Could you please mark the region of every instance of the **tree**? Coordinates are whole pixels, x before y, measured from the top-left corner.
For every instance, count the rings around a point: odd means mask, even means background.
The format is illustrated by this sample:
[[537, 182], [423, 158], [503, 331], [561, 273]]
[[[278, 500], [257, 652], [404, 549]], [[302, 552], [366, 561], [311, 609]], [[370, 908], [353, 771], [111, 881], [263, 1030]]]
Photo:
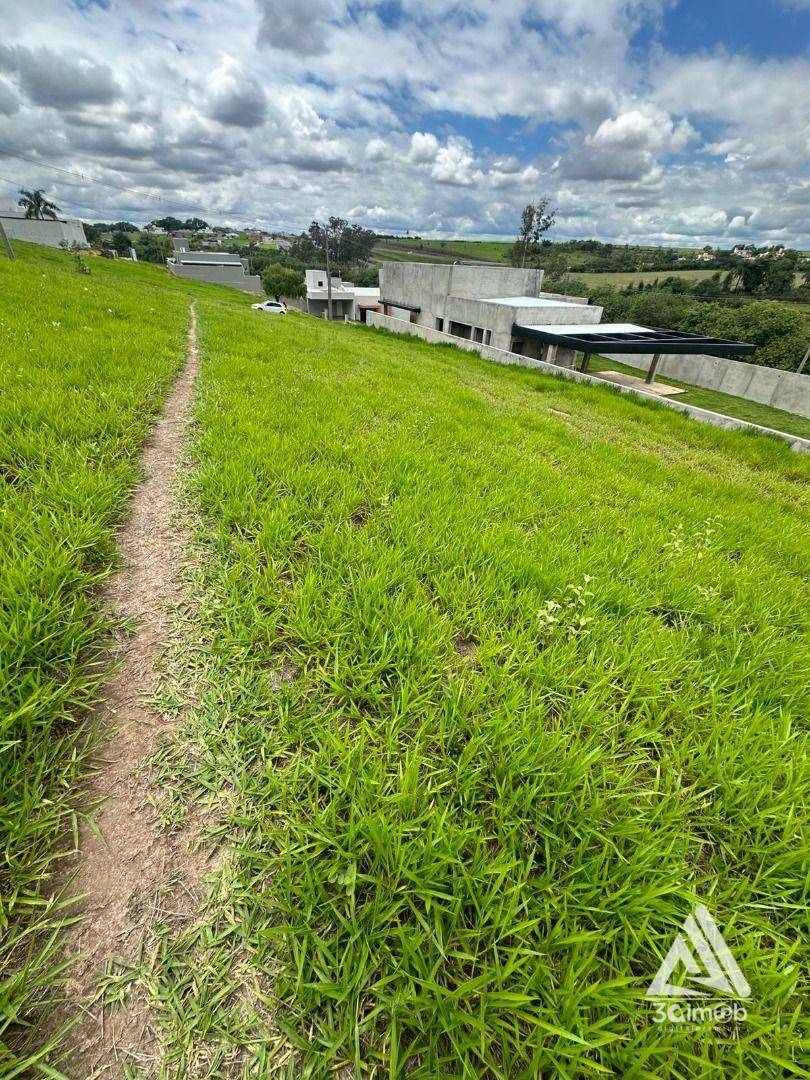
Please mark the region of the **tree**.
[[171, 244], [167, 237], [152, 235], [148, 233], [142, 233], [135, 241], [133, 245], [139, 260], [147, 262], [160, 264], [164, 263], [171, 249]]
[[355, 285], [361, 287], [379, 287], [379, 267], [372, 267], [368, 267], [358, 268], [358, 270], [353, 272], [353, 280]]
[[518, 234], [515, 255], [519, 254], [521, 266], [525, 266], [526, 258], [531, 239], [534, 222], [534, 218], [535, 208], [533, 204], [528, 204], [523, 208]]
[[553, 226], [557, 210], [548, 210], [550, 199], [543, 196], [536, 204], [527, 204], [522, 211], [517, 240], [512, 252], [512, 263], [525, 268], [527, 262], [531, 265], [538, 265], [540, 242], [545, 233]]
[[18, 206], [25, 208], [25, 219], [56, 219], [60, 209], [57, 205], [44, 197], [44, 189], [29, 190], [25, 189], [20, 189], [19, 193], [21, 197], [18, 202]]
[[168, 216], [161, 219], [155, 219], [149, 224], [163, 229], [167, 232], [175, 231], [183, 228], [183, 222], [177, 218], [172, 216]]
[[799, 259], [799, 252], [786, 252], [782, 250], [780, 254], [775, 253], [769, 258], [764, 261], [763, 290], [770, 295], [778, 296], [791, 292], [794, 286], [794, 277]]
[[100, 224], [94, 224], [83, 222], [82, 225], [87, 242], [92, 245], [99, 243], [101, 233], [103, 230]]
[[694, 295], [705, 298], [713, 297], [720, 297], [724, 291], [724, 287], [721, 281], [721, 275], [718, 270], [709, 278], [695, 283], [691, 290]]
[[112, 246], [119, 256], [129, 256], [131, 244], [129, 236], [124, 232], [119, 229], [112, 233]]
[[649, 290], [639, 294], [630, 301], [630, 310], [632, 314], [632, 321], [652, 327], [680, 329], [679, 325], [686, 309], [686, 304], [681, 298], [663, 290]]
[[276, 299], [283, 297], [294, 298], [303, 297], [305, 293], [305, 287], [304, 278], [301, 272], [278, 265], [268, 265], [261, 274], [262, 285], [266, 293]]
[[741, 283], [742, 290], [747, 293], [752, 294], [758, 292], [762, 286], [765, 275], [765, 267], [762, 262], [750, 260], [744, 262], [739, 274]]
[[372, 248], [376, 242], [376, 234], [372, 231], [355, 224], [350, 226], [347, 221], [332, 215], [325, 224], [314, 220], [308, 230], [293, 241], [290, 253], [293, 258], [314, 268], [321, 268], [325, 265], [326, 245], [328, 239], [330, 268], [339, 273], [349, 268], [366, 264], [369, 260]]
[[564, 253], [560, 250], [556, 250], [550, 245], [544, 249], [542, 265], [547, 277], [553, 280], [558, 280], [562, 279], [568, 266], [568, 261]]

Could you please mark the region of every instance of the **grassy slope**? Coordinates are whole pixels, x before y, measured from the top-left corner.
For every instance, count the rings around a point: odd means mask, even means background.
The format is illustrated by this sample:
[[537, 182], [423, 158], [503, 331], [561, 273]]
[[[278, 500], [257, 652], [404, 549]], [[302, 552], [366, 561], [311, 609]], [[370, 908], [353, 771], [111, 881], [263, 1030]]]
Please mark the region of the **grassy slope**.
[[[201, 307], [204, 371], [194, 491], [205, 518], [195, 640], [178, 651], [165, 707], [197, 695], [185, 729], [193, 751], [163, 765], [181, 813], [190, 795], [212, 802], [215, 833], [233, 848], [209, 922], [167, 945], [153, 975], [178, 1062], [236, 1058], [299, 1073], [282, 1047], [294, 1048], [321, 1077], [333, 1065], [354, 1062], [355, 1075], [509, 1077], [789, 1075], [796, 1055], [797, 959], [806, 889], [801, 833], [808, 792], [800, 739], [806, 699], [807, 461], [771, 440], [703, 428], [673, 413], [600, 390], [489, 365], [465, 353], [298, 317], [264, 321]], [[712, 909], [754, 991], [740, 1032], [672, 1031], [653, 1024], [643, 992], [691, 905], [700, 896]]]
[[[720, 392], [701, 388], [669, 378], [656, 376], [656, 382], [683, 388], [687, 391], [676, 397], [677, 401], [731, 416], [760, 425], [810, 439], [810, 419], [752, 401]], [[593, 356], [588, 367], [591, 373], [612, 370], [643, 377], [645, 373], [643, 369], [601, 357]], [[581, 353], [577, 359], [577, 367], [581, 362]]]
[[15, 1058], [7, 1039], [21, 1043], [13, 1023], [38, 992], [38, 979], [53, 990], [48, 960], [53, 942], [39, 934], [57, 913], [42, 908], [39, 891], [52, 860], [70, 845], [77, 781], [86, 766], [89, 710], [100, 674], [92, 669], [92, 647], [104, 623], [93, 590], [114, 564], [113, 529], [138, 474], [137, 452], [183, 355], [189, 298], [155, 267], [88, 259], [92, 274], [80, 275], [68, 255], [17, 243], [17, 262], [0, 256], [0, 664], [0, 1073], [5, 1075]]

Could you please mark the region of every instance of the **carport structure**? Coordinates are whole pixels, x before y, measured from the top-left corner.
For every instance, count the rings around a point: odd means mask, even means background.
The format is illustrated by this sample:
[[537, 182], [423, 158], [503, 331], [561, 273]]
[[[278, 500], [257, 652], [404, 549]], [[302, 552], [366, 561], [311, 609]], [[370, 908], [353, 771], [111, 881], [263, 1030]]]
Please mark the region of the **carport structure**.
[[[667, 354], [728, 356], [753, 354], [757, 346], [747, 343], [662, 328], [650, 328], [628, 323], [609, 323], [574, 325], [525, 325], [514, 323], [512, 329], [512, 336], [515, 342], [523, 343], [536, 342], [543, 346], [543, 359], [561, 366], [572, 366], [576, 352], [583, 352], [583, 360], [579, 370], [587, 371], [592, 354], [652, 354], [652, 360], [645, 379], [646, 384], [652, 384], [661, 356]], [[558, 358], [561, 349], [566, 358]], [[570, 358], [570, 365], [565, 361]]]

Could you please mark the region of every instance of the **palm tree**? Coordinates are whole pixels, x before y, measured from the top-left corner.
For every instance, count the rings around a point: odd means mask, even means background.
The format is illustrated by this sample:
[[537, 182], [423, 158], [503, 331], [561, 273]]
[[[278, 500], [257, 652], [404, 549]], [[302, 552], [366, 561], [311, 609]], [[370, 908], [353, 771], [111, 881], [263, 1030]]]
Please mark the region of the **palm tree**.
[[25, 218], [30, 219], [39, 219], [43, 220], [46, 218], [55, 219], [60, 209], [57, 205], [44, 197], [44, 189], [36, 189], [32, 191], [27, 189], [20, 189], [21, 197], [18, 202], [18, 206], [25, 208]]

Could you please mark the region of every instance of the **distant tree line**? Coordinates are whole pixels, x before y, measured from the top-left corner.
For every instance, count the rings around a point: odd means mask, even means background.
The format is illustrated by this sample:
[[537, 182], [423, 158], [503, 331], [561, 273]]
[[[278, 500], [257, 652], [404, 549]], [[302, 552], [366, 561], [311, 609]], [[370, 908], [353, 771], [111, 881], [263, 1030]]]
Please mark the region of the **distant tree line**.
[[83, 227], [86, 238], [91, 247], [108, 254], [114, 253], [122, 257], [129, 257], [130, 249], [134, 249], [139, 260], [159, 264], [164, 263], [171, 250], [171, 243], [168, 237], [141, 231], [139, 226], [131, 222], [123, 220], [111, 223], [107, 222], [83, 223]]
[[376, 241], [376, 233], [332, 216], [326, 223], [313, 222], [308, 229], [293, 240], [288, 251], [274, 250], [254, 244], [247, 245], [225, 244], [223, 249], [236, 253], [248, 260], [251, 273], [261, 275], [267, 295], [295, 297], [303, 294], [304, 271], [308, 269], [326, 269], [326, 246], [328, 241], [330, 269], [332, 273], [363, 287], [373, 287], [379, 285], [379, 268], [369, 265], [372, 249]]
[[182, 220], [172, 216], [169, 216], [151, 221], [150, 225], [163, 229], [167, 232], [172, 232], [180, 230], [187, 230], [195, 232], [206, 230], [210, 227], [206, 221], [197, 217], [193, 217]]
[[[801, 252], [781, 247], [745, 248], [745, 256], [729, 250], [713, 249], [709, 247], [687, 254], [676, 248], [648, 248], [607, 244], [591, 240], [553, 243], [543, 242], [539, 262], [549, 277], [561, 277], [564, 273], [591, 272], [642, 272], [657, 271], [673, 273], [678, 271], [699, 269], [725, 273], [723, 291], [740, 291], [752, 295], [757, 293], [773, 296], [784, 296], [794, 290], [794, 274], [803, 270], [804, 257]], [[710, 260], [698, 257], [704, 253], [711, 256]]]

